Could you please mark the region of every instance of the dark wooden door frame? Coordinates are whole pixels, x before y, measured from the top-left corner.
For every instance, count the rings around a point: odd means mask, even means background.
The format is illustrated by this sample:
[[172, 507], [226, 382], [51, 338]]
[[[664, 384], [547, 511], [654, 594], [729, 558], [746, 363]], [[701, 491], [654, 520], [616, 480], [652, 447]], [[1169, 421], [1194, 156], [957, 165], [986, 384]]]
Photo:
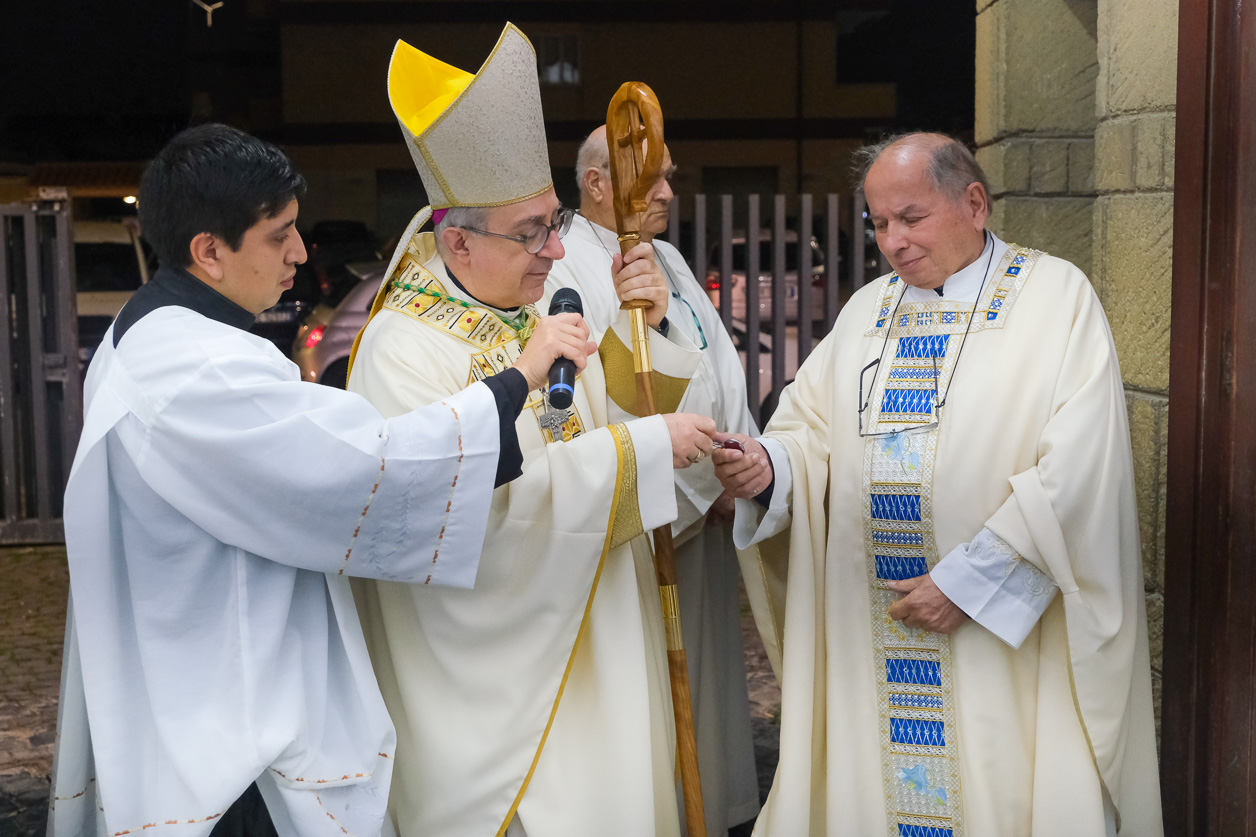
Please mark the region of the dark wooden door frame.
[[1161, 772], [1168, 835], [1256, 835], [1256, 270], [1256, 9], [1241, 0], [1180, 0], [1179, 28], [1167, 507], [1165, 645]]

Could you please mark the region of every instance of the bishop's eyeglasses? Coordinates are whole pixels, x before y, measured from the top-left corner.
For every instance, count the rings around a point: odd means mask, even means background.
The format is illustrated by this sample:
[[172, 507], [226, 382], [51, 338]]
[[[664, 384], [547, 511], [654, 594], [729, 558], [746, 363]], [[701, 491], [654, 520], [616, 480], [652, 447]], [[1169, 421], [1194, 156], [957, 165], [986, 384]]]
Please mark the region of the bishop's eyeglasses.
[[538, 254], [548, 241], [551, 233], [556, 233], [560, 239], [569, 231], [576, 211], [568, 208], [559, 208], [554, 221], [550, 224], [538, 223], [529, 229], [522, 235], [512, 235], [497, 233], [471, 227], [462, 227], [462, 229], [481, 235], [502, 238], [518, 242], [523, 245], [526, 252], [532, 255]]

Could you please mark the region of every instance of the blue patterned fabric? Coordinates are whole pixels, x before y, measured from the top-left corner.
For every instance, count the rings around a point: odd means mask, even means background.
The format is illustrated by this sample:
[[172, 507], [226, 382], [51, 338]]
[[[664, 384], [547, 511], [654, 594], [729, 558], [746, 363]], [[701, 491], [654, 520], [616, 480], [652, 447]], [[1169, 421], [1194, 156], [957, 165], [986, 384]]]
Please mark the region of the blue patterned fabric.
[[881, 409], [882, 414], [900, 414], [931, 415], [933, 407], [934, 389], [886, 389]]
[[928, 572], [927, 560], [923, 556], [903, 557], [876, 555], [875, 560], [878, 578], [889, 580], [900, 580], [917, 577]]
[[947, 828], [924, 826], [911, 825], [899, 823], [898, 826], [900, 837], [952, 837], [953, 831]]
[[920, 547], [923, 543], [923, 536], [920, 532], [915, 533], [895, 532], [880, 530], [874, 530], [873, 534], [874, 540], [877, 544], [900, 547]]
[[892, 659], [886, 659], [887, 679], [888, 683], [895, 683], [937, 686], [941, 686], [940, 663], [936, 661], [931, 661], [908, 659]]
[[900, 358], [917, 358], [926, 359], [935, 357], [940, 358], [945, 357], [950, 335], [936, 335], [912, 337], [903, 337], [899, 339], [896, 356]]
[[891, 706], [902, 708], [919, 709], [930, 709], [941, 710], [943, 706], [943, 698], [938, 696], [895, 693], [890, 695], [889, 700]]
[[945, 741], [944, 724], [940, 721], [931, 721], [895, 718], [890, 717], [890, 742], [920, 746], [945, 747]]
[[871, 494], [872, 518], [883, 520], [908, 521], [920, 521], [920, 495], [887, 494]]

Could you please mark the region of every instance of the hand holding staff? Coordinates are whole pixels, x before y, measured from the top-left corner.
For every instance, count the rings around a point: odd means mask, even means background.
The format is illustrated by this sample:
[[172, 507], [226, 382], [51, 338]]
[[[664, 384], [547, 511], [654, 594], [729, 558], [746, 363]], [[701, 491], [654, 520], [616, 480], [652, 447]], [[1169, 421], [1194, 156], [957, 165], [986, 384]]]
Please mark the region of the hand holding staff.
[[[607, 130], [616, 224], [622, 255], [640, 243], [640, 214], [646, 209], [649, 190], [662, 172], [665, 151], [661, 109], [651, 89], [641, 82], [627, 82], [621, 86], [608, 107]], [[681, 631], [674, 550], [670, 525], [654, 530], [655, 562], [667, 638], [668, 658], [686, 822], [689, 837], [703, 837], [707, 834], [704, 817], [686, 657]], [[646, 316], [649, 300], [633, 299], [622, 305], [631, 312], [634, 366], [645, 415], [656, 415]]]

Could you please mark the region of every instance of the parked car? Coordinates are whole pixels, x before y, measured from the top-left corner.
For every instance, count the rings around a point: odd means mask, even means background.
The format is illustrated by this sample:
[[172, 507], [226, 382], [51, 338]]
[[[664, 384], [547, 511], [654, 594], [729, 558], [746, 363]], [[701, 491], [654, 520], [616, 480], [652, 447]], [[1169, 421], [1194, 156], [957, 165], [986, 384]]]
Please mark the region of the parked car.
[[303, 236], [308, 252], [307, 261], [297, 269], [299, 274], [308, 274], [308, 279], [317, 285], [321, 301], [336, 306], [360, 279], [347, 270], [348, 264], [375, 260], [383, 257], [377, 241], [365, 224], [359, 221], [331, 219], [317, 221]]
[[155, 261], [142, 241], [137, 218], [123, 221], [76, 221], [73, 225], [76, 296], [80, 362], [84, 368], [90, 361], [112, 321], [134, 292], [148, 280]]
[[336, 306], [320, 305], [313, 310], [301, 326], [292, 345], [292, 359], [300, 368], [303, 380], [344, 388], [347, 381], [349, 355], [356, 335], [366, 323], [372, 303], [382, 281], [387, 265], [383, 260], [363, 263], [348, 264], [345, 268], [359, 280]]
[[[772, 317], [774, 249], [771, 229], [766, 229], [760, 232], [758, 306], [762, 324], [769, 324]], [[746, 302], [747, 239], [744, 234], [732, 238], [731, 291], [732, 319], [745, 323], [747, 314]], [[787, 230], [785, 244], [785, 306], [787, 323], [798, 322], [799, 277], [800, 254], [797, 231]], [[807, 243], [811, 256], [811, 299], [812, 319], [818, 321], [824, 320], [824, 286], [825, 264], [824, 253], [813, 236]], [[707, 294], [718, 311], [722, 290], [722, 245], [718, 242], [712, 246], [708, 255], [708, 270], [704, 281]]]

